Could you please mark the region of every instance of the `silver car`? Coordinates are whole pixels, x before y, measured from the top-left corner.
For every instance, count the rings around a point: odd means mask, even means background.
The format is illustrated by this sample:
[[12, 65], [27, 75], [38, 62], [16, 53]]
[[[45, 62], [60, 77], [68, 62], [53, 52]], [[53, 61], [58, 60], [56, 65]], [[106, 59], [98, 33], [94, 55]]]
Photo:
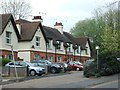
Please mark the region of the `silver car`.
[[21, 67], [25, 66], [23, 67], [28, 67], [28, 73], [32, 76], [38, 75], [41, 76], [43, 74], [45, 74], [45, 69], [42, 67], [35, 66], [35, 65], [29, 62], [23, 61], [16, 61], [14, 66], [14, 62], [10, 62], [5, 65], [6, 66], [15, 67], [13, 66], [19, 67], [23, 66]]

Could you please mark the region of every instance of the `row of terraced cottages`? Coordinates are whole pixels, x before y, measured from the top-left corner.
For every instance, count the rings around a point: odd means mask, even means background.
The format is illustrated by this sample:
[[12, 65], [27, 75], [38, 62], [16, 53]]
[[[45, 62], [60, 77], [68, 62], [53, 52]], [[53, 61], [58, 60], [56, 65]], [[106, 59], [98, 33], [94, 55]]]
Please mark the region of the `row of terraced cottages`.
[[43, 59], [47, 59], [53, 62], [61, 62], [69, 60], [71, 61], [78, 60], [84, 63], [85, 60], [91, 57], [91, 50], [90, 45], [89, 38], [85, 37], [74, 38], [72, 35], [67, 32], [64, 32], [62, 23], [55, 22], [54, 28], [52, 28], [47, 26], [43, 26], [41, 23], [42, 18], [40, 17], [42, 16], [34, 16], [34, 17], [31, 22], [26, 20], [20, 19], [15, 21], [12, 15], [10, 14], [0, 14], [0, 57], [12, 59], [12, 54], [11, 46], [13, 46], [13, 49], [15, 60], [17, 60], [21, 59], [25, 61], [29, 61]]

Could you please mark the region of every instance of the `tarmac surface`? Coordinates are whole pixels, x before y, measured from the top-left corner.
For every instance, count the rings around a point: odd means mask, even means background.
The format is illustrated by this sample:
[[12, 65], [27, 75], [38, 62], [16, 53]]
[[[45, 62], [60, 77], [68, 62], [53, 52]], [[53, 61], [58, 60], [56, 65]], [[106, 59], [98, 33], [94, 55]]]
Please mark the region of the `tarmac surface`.
[[108, 85], [108, 87], [106, 87], [106, 88], [110, 87], [108, 88], [120, 88], [119, 83], [119, 77], [118, 79], [119, 74], [109, 76], [105, 76], [97, 78], [92, 77], [90, 78], [86, 78], [83, 76], [83, 72], [81, 71], [71, 71], [73, 72], [69, 72], [60, 74], [56, 74], [52, 75], [54, 74], [38, 77], [37, 76], [35, 77], [23, 78], [19, 79], [19, 81], [18, 82], [14, 81], [7, 81], [10, 83], [4, 83], [2, 84], [2, 88], [98, 88], [96, 87], [101, 88], [105, 88], [106, 85]]

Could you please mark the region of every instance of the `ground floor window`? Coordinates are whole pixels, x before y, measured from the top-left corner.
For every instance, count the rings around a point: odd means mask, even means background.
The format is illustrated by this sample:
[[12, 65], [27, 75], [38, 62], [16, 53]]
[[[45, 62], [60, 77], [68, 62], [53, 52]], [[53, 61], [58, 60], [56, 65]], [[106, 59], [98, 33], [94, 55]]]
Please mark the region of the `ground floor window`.
[[12, 54], [8, 54], [7, 58], [11, 60], [13, 59], [12, 56]]
[[39, 60], [39, 55], [38, 54], [34, 54], [34, 60]]
[[58, 56], [57, 58], [58, 62], [61, 62], [61, 56]]
[[48, 59], [51, 63], [53, 58], [52, 56], [48, 56]]
[[69, 58], [69, 61], [72, 61], [72, 58]]

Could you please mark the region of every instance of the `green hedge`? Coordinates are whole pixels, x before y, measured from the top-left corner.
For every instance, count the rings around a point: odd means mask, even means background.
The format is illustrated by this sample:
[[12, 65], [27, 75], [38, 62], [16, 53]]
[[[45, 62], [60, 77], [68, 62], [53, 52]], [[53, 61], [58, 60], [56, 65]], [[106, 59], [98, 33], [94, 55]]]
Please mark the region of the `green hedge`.
[[0, 64], [1, 62], [2, 66], [6, 66], [4, 65], [11, 61], [11, 60], [6, 58], [2, 58], [1, 60], [0, 58]]

